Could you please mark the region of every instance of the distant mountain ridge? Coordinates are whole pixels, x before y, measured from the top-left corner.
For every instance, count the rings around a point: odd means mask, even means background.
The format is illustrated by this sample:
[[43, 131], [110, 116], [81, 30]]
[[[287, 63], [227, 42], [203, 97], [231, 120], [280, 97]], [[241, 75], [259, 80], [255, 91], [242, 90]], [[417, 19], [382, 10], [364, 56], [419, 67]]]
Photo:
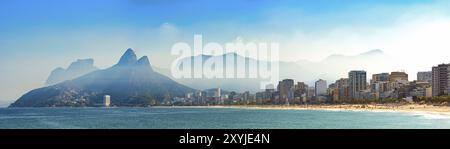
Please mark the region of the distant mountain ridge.
[[[280, 68], [280, 80], [288, 78], [294, 79], [295, 81], [302, 82], [313, 85], [316, 80], [321, 79], [327, 80], [329, 82], [333, 82], [342, 77], [347, 77], [348, 72], [351, 70], [365, 70], [372, 73], [378, 73], [391, 70], [394, 63], [389, 56], [385, 55], [383, 51], [378, 49], [370, 50], [370, 51], [351, 56], [333, 54], [329, 56], [321, 61], [317, 62], [302, 60], [295, 62], [290, 62], [278, 61]], [[178, 82], [201, 90], [220, 87], [225, 90], [241, 92], [247, 91], [254, 92], [261, 91], [260, 86], [262, 79], [258, 78], [254, 79], [221, 79], [219, 78], [209, 79], [184, 78], [180, 79], [171, 78]], [[224, 58], [226, 56], [234, 55], [237, 59], [256, 62], [260, 62], [258, 60], [242, 56], [235, 53], [227, 53], [227, 54], [215, 56], [207, 55], [201, 55], [188, 57], [181, 60], [182, 61], [193, 60], [202, 57], [204, 61], [210, 59]], [[159, 68], [155, 70], [168, 76], [171, 76], [170, 70]], [[220, 65], [218, 68], [221, 69]]]
[[55, 85], [33, 90], [20, 97], [17, 101], [10, 105], [10, 107], [39, 107], [62, 106], [95, 106], [102, 103], [102, 99], [104, 95], [111, 95], [112, 105], [119, 106], [147, 106], [153, 103], [162, 102], [165, 97], [170, 96], [182, 97], [187, 93], [193, 92], [196, 90], [180, 84], [163, 75], [153, 71], [147, 56], [137, 59], [136, 55], [132, 49], [128, 49], [117, 64], [109, 68], [102, 70], [98, 70], [82, 76], [75, 79], [66, 81]]
[[94, 66], [94, 60], [92, 59], [79, 59], [76, 61], [71, 63], [69, 67], [66, 69], [60, 67], [53, 70], [49, 76], [45, 83], [47, 86], [57, 84], [65, 81], [74, 79], [81, 76], [99, 69]]
[[395, 62], [390, 56], [386, 55], [381, 49], [377, 49], [354, 55], [350, 56], [344, 55], [332, 55], [320, 61], [316, 62], [302, 60], [295, 62], [298, 66], [304, 69], [305, 71], [315, 75], [316, 76], [311, 76], [307, 74], [298, 75], [297, 78], [301, 78], [312, 85], [315, 79], [316, 80], [320, 78], [333, 82], [338, 79], [343, 77], [347, 77], [348, 72], [351, 70], [365, 70], [369, 74], [385, 72], [395, 69]]
[[[219, 87], [225, 90], [231, 91], [242, 92], [248, 91], [255, 92], [260, 91], [260, 82], [264, 80], [257, 78], [204, 78], [200, 79], [196, 78], [171, 78], [174, 80], [181, 83], [199, 90], [206, 90]], [[236, 62], [239, 61], [258, 62], [256, 59], [245, 57], [235, 53], [224, 53], [226, 54], [214, 56], [210, 55], [200, 55], [188, 57], [180, 60], [180, 62], [184, 62], [198, 59], [202, 59], [203, 63], [208, 60], [223, 59], [225, 64], [226, 57], [230, 56], [235, 58]], [[154, 70], [171, 77], [172, 75], [170, 70], [161, 68]], [[216, 66], [215, 69], [224, 69], [224, 66]], [[203, 70], [197, 70], [196, 71], [194, 67], [194, 71], [200, 72]]]

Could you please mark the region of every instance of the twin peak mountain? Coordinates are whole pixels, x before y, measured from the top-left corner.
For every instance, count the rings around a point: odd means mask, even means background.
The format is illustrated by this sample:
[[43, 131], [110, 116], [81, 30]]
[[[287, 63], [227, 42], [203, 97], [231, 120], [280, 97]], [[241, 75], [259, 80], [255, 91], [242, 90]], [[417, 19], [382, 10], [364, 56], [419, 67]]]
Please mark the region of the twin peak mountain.
[[146, 70], [147, 69], [150, 69], [152, 72], [151, 67], [148, 57], [146, 56], [141, 57], [138, 61], [137, 58], [137, 57], [134, 51], [133, 51], [130, 47], [123, 55], [120, 59], [116, 66], [144, 66]]
[[178, 83], [165, 76], [153, 71], [147, 56], [143, 56], [139, 60], [132, 49], [127, 49], [116, 65], [106, 69], [94, 71], [76, 78], [53, 85], [33, 90], [24, 95], [11, 105], [11, 107], [43, 107], [76, 106], [95, 106], [102, 103], [104, 95], [110, 95], [112, 102], [116, 106], [146, 106], [163, 102], [164, 98], [172, 96], [183, 96], [187, 93], [196, 91], [193, 89]]

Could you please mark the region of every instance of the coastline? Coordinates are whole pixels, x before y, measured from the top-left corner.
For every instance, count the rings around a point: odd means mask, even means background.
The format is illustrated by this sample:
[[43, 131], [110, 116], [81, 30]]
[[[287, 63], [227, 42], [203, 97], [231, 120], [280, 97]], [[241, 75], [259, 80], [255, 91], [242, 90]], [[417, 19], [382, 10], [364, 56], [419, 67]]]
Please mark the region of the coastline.
[[335, 105], [225, 105], [203, 106], [175, 106], [175, 108], [225, 108], [248, 109], [255, 109], [278, 110], [315, 110], [336, 111], [340, 111], [363, 112], [398, 112], [405, 113], [420, 114], [422, 115], [427, 114], [445, 116], [450, 118], [450, 106], [435, 106], [431, 105], [409, 104], [400, 105], [390, 104], [337, 104]]
[[[415, 114], [419, 115], [432, 116], [434, 117], [437, 116], [441, 118], [450, 118], [450, 106], [441, 106], [421, 104], [325, 104], [319, 105], [313, 104], [315, 105], [222, 105], [200, 106], [154, 106], [149, 108], [217, 108], [238, 109], [247, 109], [270, 110], [311, 110], [334, 111], [362, 112], [393, 112]], [[99, 108], [97, 107], [38, 107], [41, 108]], [[111, 108], [148, 108], [150, 107], [108, 107]], [[0, 107], [1, 109], [5, 108], [11, 108], [11, 107], [4, 107]], [[34, 107], [27, 107], [32, 109]], [[26, 108], [26, 107], [19, 107], [20, 108]], [[18, 108], [16, 107], [12, 107], [13, 108]]]

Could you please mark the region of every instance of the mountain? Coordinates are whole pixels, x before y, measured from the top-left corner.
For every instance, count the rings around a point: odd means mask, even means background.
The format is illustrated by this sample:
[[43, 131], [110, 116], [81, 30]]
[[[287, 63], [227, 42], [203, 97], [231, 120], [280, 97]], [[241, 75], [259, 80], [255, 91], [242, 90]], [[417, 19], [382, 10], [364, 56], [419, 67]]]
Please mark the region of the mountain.
[[395, 70], [396, 68], [394, 59], [387, 55], [380, 49], [373, 50], [355, 55], [348, 56], [346, 55], [331, 55], [321, 61], [315, 62], [303, 60], [295, 62], [297, 66], [303, 69], [308, 73], [297, 74], [297, 78], [303, 78], [303, 80], [308, 81], [311, 85], [315, 79], [316, 80], [320, 78], [329, 81], [333, 82], [338, 79], [343, 77], [347, 77], [348, 72], [351, 70], [363, 70], [367, 71], [369, 77], [370, 74], [386, 72]]
[[[348, 72], [351, 70], [364, 70], [368, 71], [368, 75], [371, 73], [378, 73], [393, 70], [395, 64], [389, 56], [385, 55], [383, 51], [378, 49], [351, 56], [341, 55], [331, 55], [321, 61], [317, 62], [302, 60], [295, 62], [290, 62], [278, 61], [280, 70], [280, 75], [279, 79], [291, 78], [298, 82], [304, 82], [311, 85], [318, 79], [323, 79], [332, 82], [342, 77], [347, 77]], [[178, 82], [201, 90], [220, 87], [225, 90], [240, 92], [249, 91], [254, 92], [261, 91], [260, 86], [260, 82], [264, 79], [258, 78], [250, 79], [246, 78], [240, 79], [234, 79], [214, 78], [210, 79], [204, 78], [184, 78], [180, 79], [172, 78]], [[223, 59], [227, 56], [235, 56], [235, 59], [258, 63], [259, 61], [255, 59], [249, 58], [233, 53], [226, 54], [217, 56], [203, 55], [194, 56], [182, 59], [181, 62], [201, 58], [205, 61], [208, 60], [217, 60]], [[170, 70], [158, 68], [154, 70], [171, 77]], [[224, 68], [218, 65], [217, 69], [222, 69]], [[194, 70], [198, 72], [202, 70]]]
[[147, 56], [137, 59], [136, 55], [132, 49], [128, 49], [115, 66], [102, 70], [98, 70], [74, 79], [63, 82], [55, 85], [33, 90], [20, 97], [17, 101], [10, 105], [12, 107], [37, 107], [60, 106], [94, 106], [102, 103], [102, 99], [104, 95], [111, 95], [112, 104], [118, 106], [146, 106], [153, 102], [159, 103], [167, 96], [178, 97], [183, 96], [187, 93], [196, 91], [195, 90], [180, 84], [163, 75], [153, 71]]
[[57, 84], [65, 81], [74, 79], [94, 71], [98, 69], [93, 65], [95, 60], [91, 59], [80, 59], [76, 61], [70, 64], [70, 65], [67, 69], [61, 68], [57, 68], [52, 71], [45, 84], [48, 86], [51, 85]]
[[[257, 78], [173, 78], [170, 70], [162, 68], [156, 68], [155, 70], [170, 77], [174, 80], [183, 84], [199, 90], [205, 90], [213, 88], [217, 88], [219, 87], [224, 90], [240, 92], [248, 91], [255, 92], [260, 91], [260, 82], [264, 80]], [[257, 60], [250, 58], [244, 57], [235, 53], [228, 53], [221, 55], [216, 56], [206, 55], [200, 55], [188, 57], [180, 60], [179, 62], [185, 63], [187, 61], [199, 59], [201, 58], [204, 64], [208, 60], [216, 60], [220, 59], [224, 60], [225, 65], [225, 57], [231, 56], [235, 57], [236, 61], [247, 61], [258, 62]], [[214, 69], [220, 69], [224, 70], [224, 66], [218, 66]], [[200, 69], [193, 71], [199, 72], [203, 71]]]

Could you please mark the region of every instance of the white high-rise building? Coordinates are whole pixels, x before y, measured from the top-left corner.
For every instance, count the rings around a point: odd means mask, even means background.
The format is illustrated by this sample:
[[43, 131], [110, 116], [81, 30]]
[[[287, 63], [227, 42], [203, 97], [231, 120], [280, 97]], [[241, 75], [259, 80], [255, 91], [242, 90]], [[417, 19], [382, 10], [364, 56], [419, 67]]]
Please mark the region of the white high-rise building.
[[221, 88], [217, 88], [216, 94], [216, 98], [221, 98], [222, 94], [221, 93]]
[[319, 80], [315, 82], [315, 94], [316, 96], [320, 96], [327, 95], [327, 82], [325, 80], [319, 79]]
[[102, 104], [106, 107], [109, 107], [111, 103], [111, 100], [110, 95], [105, 95], [104, 98], [104, 104]]

